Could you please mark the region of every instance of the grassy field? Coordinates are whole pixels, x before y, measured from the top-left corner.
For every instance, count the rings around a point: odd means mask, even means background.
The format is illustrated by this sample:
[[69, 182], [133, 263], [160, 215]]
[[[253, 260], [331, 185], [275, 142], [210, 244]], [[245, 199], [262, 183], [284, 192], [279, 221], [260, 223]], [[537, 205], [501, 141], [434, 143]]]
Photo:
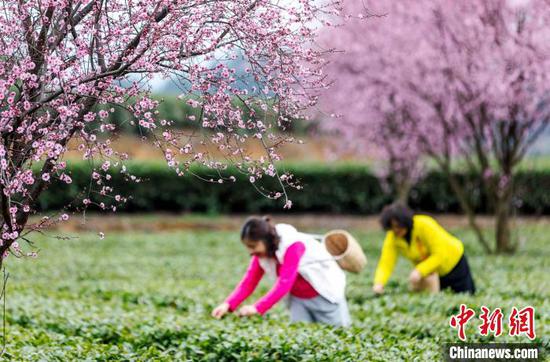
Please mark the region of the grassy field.
[[[65, 240], [37, 237], [36, 242], [42, 250], [37, 260], [18, 260], [10, 257], [6, 265], [10, 274], [7, 295], [7, 351], [4, 358], [15, 360], [209, 360], [213, 361], [314, 360], [441, 360], [441, 344], [446, 341], [457, 341], [456, 332], [448, 326], [449, 318], [463, 302], [478, 312], [481, 305], [502, 308], [507, 318], [512, 307], [535, 306], [537, 339], [548, 347], [550, 327], [550, 249], [548, 245], [549, 223], [532, 223], [521, 230], [525, 243], [515, 257], [483, 256], [468, 230], [452, 230], [464, 240], [479, 292], [475, 297], [444, 294], [434, 296], [409, 294], [405, 283], [410, 267], [407, 261], [400, 260], [385, 297], [374, 298], [369, 290], [382, 238], [381, 232], [355, 231], [369, 258], [369, 265], [361, 275], [349, 275], [348, 296], [353, 322], [352, 328], [343, 330], [317, 325], [289, 325], [286, 312], [280, 305], [266, 317], [242, 320], [232, 316], [216, 322], [208, 314], [230, 291], [246, 268], [248, 257], [238, 240], [236, 232], [198, 230], [155, 233], [140, 232], [110, 233], [102, 241], [94, 234], [79, 233], [75, 239]], [[476, 330], [479, 320], [468, 326], [469, 341], [490, 341], [494, 339], [479, 336]], [[527, 342], [526, 337], [506, 337], [495, 339], [501, 341]], [[267, 290], [268, 283], [263, 282], [256, 295]]]

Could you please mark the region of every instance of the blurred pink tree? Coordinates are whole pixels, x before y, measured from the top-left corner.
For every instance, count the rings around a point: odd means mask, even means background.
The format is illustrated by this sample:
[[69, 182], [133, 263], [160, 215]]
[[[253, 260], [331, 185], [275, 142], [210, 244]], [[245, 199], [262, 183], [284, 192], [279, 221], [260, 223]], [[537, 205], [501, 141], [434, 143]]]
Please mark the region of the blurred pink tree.
[[[328, 127], [349, 138], [345, 144], [357, 145], [366, 150], [381, 150], [389, 166], [389, 173], [414, 175], [421, 159], [431, 159], [445, 174], [486, 251], [493, 251], [476, 222], [472, 200], [455, 172], [468, 170], [479, 176], [494, 211], [496, 243], [494, 250], [498, 252], [513, 252], [516, 248], [511, 238], [510, 219], [513, 197], [513, 181], [517, 168], [533, 142], [550, 123], [550, 3], [543, 0], [508, 1], [490, 0], [448, 1], [430, 1], [369, 2], [369, 9], [362, 2], [348, 2], [345, 7], [347, 12], [363, 17], [371, 16], [368, 20], [356, 19], [323, 34], [323, 43], [347, 51], [331, 56], [330, 73], [337, 78], [331, 95], [326, 97], [327, 104], [333, 112], [342, 114], [341, 121], [328, 123]], [[394, 156], [400, 160], [395, 168]]]
[[[110, 197], [113, 204], [95, 201], [92, 193], [83, 196], [82, 206], [96, 204], [103, 209], [116, 210], [116, 205], [126, 199], [108, 184], [113, 172], [129, 173], [123, 164], [129, 156], [112, 148], [112, 137], [118, 130], [108, 120], [109, 114], [121, 106], [133, 114], [127, 122], [139, 128], [147, 142], [153, 142], [162, 152], [169, 166], [180, 175], [186, 174], [191, 164], [198, 162], [219, 171], [232, 162], [243, 172], [250, 174], [251, 182], [263, 176], [278, 177], [283, 190], [270, 196], [287, 198], [284, 191], [286, 175], [279, 175], [274, 162], [280, 159], [276, 147], [293, 139], [275, 132], [315, 103], [319, 90], [326, 87], [321, 69], [324, 52], [312, 42], [321, 24], [328, 25], [326, 19], [339, 13], [339, 0], [322, 2], [310, 0], [287, 2], [268, 0], [232, 0], [228, 1], [188, 0], [135, 1], [131, 0], [32, 0], [28, 1], [5, 1], [0, 4], [0, 129], [2, 140], [0, 147], [1, 224], [0, 261], [11, 252], [19, 256], [25, 255], [18, 240], [28, 240], [28, 233], [67, 219], [67, 213], [54, 218], [45, 217], [36, 224], [28, 224], [29, 216], [34, 213], [40, 193], [53, 181], [72, 182], [62, 157], [71, 145], [81, 151], [84, 159], [95, 161], [90, 182], [97, 186], [97, 196]], [[150, 98], [150, 80], [154, 77], [177, 79], [182, 88], [181, 100], [200, 110], [201, 117], [190, 117], [189, 122], [197, 122], [206, 132], [202, 134], [189, 134], [171, 127], [172, 121], [157, 118], [158, 102]], [[265, 147], [265, 156], [255, 159], [248, 154], [244, 144], [249, 139], [255, 139]], [[196, 150], [192, 140], [201, 136], [200, 144], [209, 145], [226, 156], [222, 163], [205, 152]], [[276, 115], [269, 121], [260, 116], [258, 109]], [[220, 178], [213, 182], [232, 181]]]

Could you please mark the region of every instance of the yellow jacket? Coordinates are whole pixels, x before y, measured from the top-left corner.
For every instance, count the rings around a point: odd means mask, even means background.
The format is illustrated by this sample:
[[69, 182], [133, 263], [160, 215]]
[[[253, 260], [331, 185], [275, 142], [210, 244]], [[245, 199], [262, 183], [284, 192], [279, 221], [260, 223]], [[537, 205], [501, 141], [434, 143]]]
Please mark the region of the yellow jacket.
[[395, 265], [398, 253], [403, 255], [413, 262], [422, 276], [426, 276], [436, 271], [441, 277], [448, 274], [457, 264], [464, 252], [464, 247], [461, 241], [449, 233], [442, 227], [431, 217], [424, 215], [415, 215], [413, 218], [413, 225], [410, 246], [404, 238], [399, 238], [394, 235], [393, 231], [387, 231], [380, 258], [375, 275], [375, 284], [380, 284], [385, 285], [389, 278]]

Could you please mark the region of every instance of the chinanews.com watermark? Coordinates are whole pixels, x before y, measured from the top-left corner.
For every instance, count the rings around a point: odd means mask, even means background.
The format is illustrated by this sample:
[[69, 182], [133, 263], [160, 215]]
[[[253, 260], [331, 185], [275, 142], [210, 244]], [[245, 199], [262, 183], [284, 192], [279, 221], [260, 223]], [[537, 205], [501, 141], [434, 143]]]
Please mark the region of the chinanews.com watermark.
[[448, 343], [444, 345], [443, 351], [446, 361], [535, 361], [543, 361], [543, 352], [540, 344], [530, 343]]
[[[476, 316], [476, 311], [461, 303], [458, 315], [452, 315], [449, 321], [450, 327], [456, 330], [459, 343], [446, 343], [443, 347], [443, 353], [446, 361], [542, 361], [544, 351], [540, 343], [467, 343], [466, 326]], [[499, 337], [504, 333], [510, 336], [523, 336], [532, 341], [536, 338], [535, 317], [535, 309], [531, 305], [520, 309], [513, 307], [506, 319], [506, 329], [504, 325], [505, 315], [500, 307], [492, 311], [485, 306], [481, 306], [479, 317], [480, 322], [477, 329], [479, 335]]]

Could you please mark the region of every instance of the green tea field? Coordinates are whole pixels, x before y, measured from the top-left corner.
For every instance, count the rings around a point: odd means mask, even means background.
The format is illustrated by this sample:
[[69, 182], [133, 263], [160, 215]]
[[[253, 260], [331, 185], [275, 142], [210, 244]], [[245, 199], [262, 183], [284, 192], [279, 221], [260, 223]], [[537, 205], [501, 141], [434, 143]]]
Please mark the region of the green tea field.
[[[373, 297], [371, 283], [383, 236], [380, 231], [352, 230], [364, 247], [369, 260], [366, 270], [358, 275], [348, 274], [347, 294], [353, 321], [351, 329], [335, 329], [320, 325], [290, 324], [284, 306], [278, 306], [263, 318], [241, 319], [232, 315], [219, 321], [210, 317], [211, 309], [229, 293], [246, 268], [249, 256], [238, 240], [237, 230], [215, 231], [204, 229], [156, 232], [111, 232], [102, 240], [94, 233], [68, 233], [76, 238], [64, 240], [35, 236], [36, 245], [41, 249], [38, 258], [21, 260], [9, 257], [6, 264], [9, 275], [6, 305], [6, 360], [31, 361], [47, 360], [70, 361], [99, 360], [103, 361], [194, 360], [219, 361], [329, 361], [441, 360], [442, 343], [458, 341], [457, 332], [449, 326], [449, 319], [463, 302], [478, 313], [480, 307], [501, 308], [507, 317], [512, 307], [535, 306], [537, 341], [542, 342], [547, 350], [550, 340], [550, 257], [548, 220], [522, 225], [521, 234], [523, 245], [516, 256], [487, 256], [482, 254], [469, 231], [460, 228], [451, 230], [464, 241], [479, 293], [475, 296], [440, 294], [409, 294], [406, 283], [411, 264], [401, 259], [383, 297]], [[467, 327], [468, 341], [499, 341], [530, 342], [525, 336], [481, 337], [477, 330], [478, 316]], [[268, 289], [269, 283], [264, 280], [253, 298]]]

